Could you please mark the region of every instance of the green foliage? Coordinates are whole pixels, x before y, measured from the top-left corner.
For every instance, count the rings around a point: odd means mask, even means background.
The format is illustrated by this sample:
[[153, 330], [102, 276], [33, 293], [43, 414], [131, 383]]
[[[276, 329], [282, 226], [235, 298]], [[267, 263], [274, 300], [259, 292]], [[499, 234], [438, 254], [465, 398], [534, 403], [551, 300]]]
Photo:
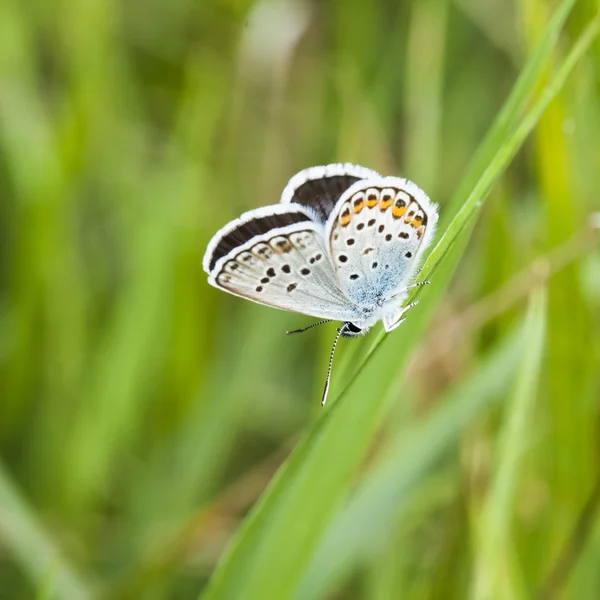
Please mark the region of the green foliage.
[[[600, 537], [594, 504], [583, 507], [597, 485], [597, 429], [600, 347], [598, 255], [588, 216], [598, 210], [600, 23], [587, 2], [441, 0], [304, 2], [299, 0], [138, 2], [6, 0], [0, 7], [0, 585], [2, 598], [86, 599], [318, 599], [528, 598], [539, 588], [549, 597], [596, 599], [600, 593], [597, 571]], [[200, 258], [215, 229], [248, 208], [275, 202], [288, 177], [303, 167], [348, 160], [415, 180], [440, 204], [441, 228], [420, 277], [431, 280], [405, 324], [389, 336], [377, 329], [361, 340], [341, 341], [327, 408], [319, 403], [333, 326], [288, 339], [282, 333], [307, 323], [305, 318], [244, 302], [208, 287]]]

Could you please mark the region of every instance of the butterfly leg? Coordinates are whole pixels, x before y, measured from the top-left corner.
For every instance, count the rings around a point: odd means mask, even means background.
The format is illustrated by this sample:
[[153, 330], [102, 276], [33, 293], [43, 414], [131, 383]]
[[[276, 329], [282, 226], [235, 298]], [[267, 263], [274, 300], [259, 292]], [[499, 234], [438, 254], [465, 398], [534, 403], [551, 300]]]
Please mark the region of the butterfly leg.
[[401, 291], [405, 292], [411, 290], [415, 288], [430, 284], [430, 281], [426, 280], [427, 281], [418, 282], [414, 284], [410, 285], [406, 287]]
[[415, 301], [410, 304], [387, 315], [383, 318], [383, 322], [384, 328], [386, 332], [390, 332], [397, 328], [397, 327], [407, 319], [405, 315], [409, 309], [413, 307], [419, 303], [419, 301]]
[[402, 315], [406, 313], [409, 309], [419, 304], [419, 300], [417, 300], [409, 304], [402, 309]]
[[389, 326], [388, 327], [385, 331], [390, 332], [394, 330], [406, 320], [406, 317], [405, 317], [398, 319], [396, 322]]

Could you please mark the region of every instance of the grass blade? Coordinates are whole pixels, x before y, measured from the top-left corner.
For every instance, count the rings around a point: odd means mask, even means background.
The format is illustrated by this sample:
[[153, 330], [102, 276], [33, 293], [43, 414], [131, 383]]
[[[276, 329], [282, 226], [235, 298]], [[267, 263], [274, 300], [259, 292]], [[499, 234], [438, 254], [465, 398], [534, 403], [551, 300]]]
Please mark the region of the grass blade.
[[[54, 541], [34, 516], [33, 511], [29, 508], [0, 463], [0, 538], [5, 546], [15, 558], [16, 562], [27, 572], [36, 587], [47, 590], [48, 578], [51, 577], [53, 588], [57, 597], [66, 600], [91, 600], [94, 595], [88, 584], [62, 554]], [[48, 597], [54, 597], [48, 591]]]
[[510, 162], [534, 128], [547, 107], [562, 88], [566, 80], [578, 62], [587, 51], [597, 36], [600, 28], [600, 20], [598, 15], [588, 26], [580, 36], [558, 70], [549, 81], [533, 105], [514, 132], [504, 145], [500, 146], [494, 157], [475, 185], [472, 191], [429, 256], [424, 266], [420, 278], [425, 279], [431, 275], [464, 228], [468, 226], [481, 207], [492, 186]]
[[[476, 217], [484, 203], [491, 188], [504, 171], [527, 137], [532, 131], [550, 102], [554, 99], [577, 63], [587, 51], [597, 36], [600, 29], [600, 20], [597, 15], [580, 36], [572, 49], [555, 74], [544, 88], [539, 97], [510, 138], [502, 145], [497, 139], [497, 150], [491, 162], [481, 175], [474, 188], [426, 260], [418, 279], [422, 281], [429, 279], [447, 257], [452, 247], [460, 239], [461, 235], [472, 227]], [[340, 394], [340, 398], [353, 384], [354, 380], [361, 372], [387, 335], [382, 331], [375, 340], [362, 363], [358, 365], [353, 375], [347, 379], [347, 384]], [[408, 299], [407, 303], [412, 302], [420, 293], [422, 288], [418, 288]], [[455, 265], [463, 252], [458, 251], [452, 261]], [[466, 240], [464, 235], [461, 244], [466, 245]], [[532, 79], [531, 86], [536, 85]]]
[[294, 598], [321, 598], [363, 558], [367, 557], [393, 524], [394, 517], [410, 499], [414, 490], [427, 476], [431, 468], [457, 440], [462, 429], [480, 412], [497, 401], [506, 390], [522, 356], [525, 337], [521, 326], [499, 343], [464, 382], [438, 401], [436, 408], [420, 423], [413, 424], [411, 434], [397, 439], [360, 485], [346, 507], [342, 509], [331, 523]]
[[[363, 455], [378, 424], [386, 402], [385, 393], [390, 381], [398, 371], [398, 357], [392, 352], [386, 354], [378, 352], [378, 363], [369, 360], [357, 369], [357, 377], [350, 392], [318, 421], [277, 475], [250, 515], [242, 525], [208, 585], [204, 597], [211, 600], [243, 597], [247, 599], [271, 597], [289, 598], [304, 570], [356, 466]], [[494, 158], [478, 180], [477, 184], [426, 262], [421, 277], [426, 278], [437, 268], [455, 243], [472, 224], [491, 186], [499, 177], [534, 126], [548, 104], [560, 89], [568, 75], [596, 36], [598, 27], [596, 20], [579, 39], [572, 50], [510, 139], [496, 141], [498, 145]], [[536, 81], [532, 80], [528, 82], [533, 92]]]
[[[575, 0], [564, 0], [556, 10], [545, 31], [543, 36], [535, 50], [521, 71], [508, 97], [470, 163], [467, 170], [449, 204], [447, 214], [451, 215], [456, 213], [476, 184], [481, 174], [492, 159], [498, 149], [498, 140], [506, 139], [514, 128], [519, 115], [523, 113], [526, 104], [537, 82], [547, 67], [548, 61], [556, 45], [563, 26], [575, 3]], [[445, 216], [442, 215], [442, 224]]]
[[497, 447], [493, 480], [485, 503], [477, 520], [476, 565], [475, 585], [472, 596], [475, 600], [490, 598], [511, 598], [528, 597], [523, 591], [515, 561], [511, 532], [516, 489], [521, 469], [522, 457], [527, 448], [533, 407], [536, 395], [543, 353], [546, 316], [546, 291], [542, 289], [535, 291], [531, 299], [525, 326], [526, 348], [518, 374], [514, 391], [505, 409], [505, 422], [501, 429]]

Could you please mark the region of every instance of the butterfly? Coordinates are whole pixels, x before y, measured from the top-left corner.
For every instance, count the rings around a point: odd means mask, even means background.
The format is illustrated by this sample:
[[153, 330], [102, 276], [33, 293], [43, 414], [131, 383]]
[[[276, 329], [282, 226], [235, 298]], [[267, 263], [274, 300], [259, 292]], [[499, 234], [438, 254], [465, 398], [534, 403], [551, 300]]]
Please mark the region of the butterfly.
[[309, 168], [294, 175], [284, 189], [279, 204], [265, 206], [245, 213], [219, 230], [209, 242], [203, 261], [211, 285], [237, 296], [268, 306], [309, 315], [324, 320], [291, 333], [298, 333], [332, 320], [341, 321], [331, 352], [322, 403], [326, 401], [335, 349], [340, 336], [351, 337], [362, 334], [380, 320], [388, 333], [405, 321], [405, 314], [416, 302], [403, 307], [403, 303], [412, 288], [429, 282], [413, 283], [424, 252], [433, 239], [438, 218], [438, 208], [416, 184], [403, 178], [383, 176], [372, 170], [358, 165], [337, 163]]

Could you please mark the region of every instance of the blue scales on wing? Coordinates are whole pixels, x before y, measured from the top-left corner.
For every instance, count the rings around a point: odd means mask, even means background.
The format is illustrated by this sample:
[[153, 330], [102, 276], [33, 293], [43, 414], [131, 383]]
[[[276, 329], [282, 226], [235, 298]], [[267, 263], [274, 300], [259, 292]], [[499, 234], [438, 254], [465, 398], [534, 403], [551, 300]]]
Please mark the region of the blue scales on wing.
[[341, 197], [327, 224], [327, 234], [331, 258], [342, 290], [358, 306], [369, 307], [375, 310], [395, 301], [399, 307], [406, 296], [405, 288], [412, 282], [423, 252], [433, 235], [437, 218], [437, 210], [424, 193], [414, 184], [404, 179], [391, 177], [356, 182]]

